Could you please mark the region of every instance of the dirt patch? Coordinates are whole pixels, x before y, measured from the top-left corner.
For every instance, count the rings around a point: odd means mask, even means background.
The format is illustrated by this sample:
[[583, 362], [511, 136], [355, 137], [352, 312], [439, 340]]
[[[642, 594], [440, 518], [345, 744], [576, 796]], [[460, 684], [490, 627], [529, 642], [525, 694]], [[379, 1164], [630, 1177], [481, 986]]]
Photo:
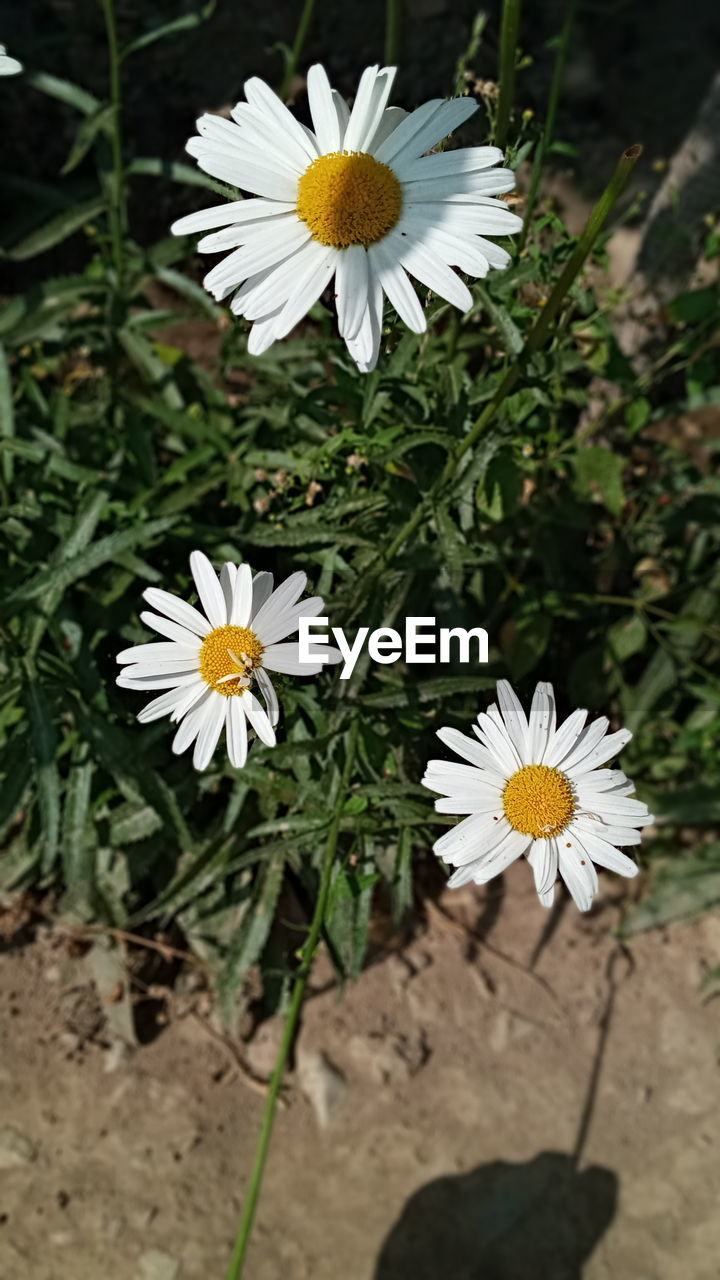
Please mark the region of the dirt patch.
[[[550, 920], [538, 907], [522, 866], [490, 893], [472, 889], [443, 898], [411, 945], [372, 965], [341, 999], [324, 958], [318, 962], [284, 1106], [278, 1118], [248, 1274], [255, 1280], [435, 1280], [439, 1274], [452, 1280], [604, 1280], [608, 1277], [712, 1280], [720, 1250], [718, 1138], [720, 1002], [701, 1004], [697, 987], [705, 972], [720, 961], [720, 921], [716, 918], [638, 938], [624, 956], [611, 935], [619, 907], [605, 898], [588, 919], [568, 908]], [[129, 1055], [77, 1031], [77, 997], [67, 998], [49, 934], [4, 955], [0, 963], [0, 1275], [38, 1280], [210, 1280], [224, 1275], [264, 1101], [227, 1048], [195, 1015], [177, 1018], [150, 1044]], [[470, 933], [493, 922], [482, 942]]]

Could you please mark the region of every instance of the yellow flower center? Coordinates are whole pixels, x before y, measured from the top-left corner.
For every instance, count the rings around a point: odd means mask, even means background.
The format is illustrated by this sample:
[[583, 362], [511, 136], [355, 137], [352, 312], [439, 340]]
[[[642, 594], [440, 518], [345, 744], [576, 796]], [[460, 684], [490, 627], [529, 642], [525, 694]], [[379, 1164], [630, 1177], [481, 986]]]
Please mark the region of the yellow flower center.
[[402, 186], [392, 170], [368, 154], [357, 152], [334, 152], [322, 156], [312, 162], [299, 181], [296, 212], [307, 223], [314, 239], [324, 245], [340, 249], [355, 245], [369, 246], [383, 239], [398, 221], [402, 206]]
[[561, 833], [570, 821], [575, 810], [575, 801], [570, 781], [560, 770], [542, 765], [530, 765], [522, 768], [510, 777], [503, 792], [503, 804], [506, 817], [512, 826], [521, 833], [537, 839], [555, 836]]
[[254, 632], [247, 628], [231, 625], [224, 625], [213, 630], [205, 637], [200, 651], [199, 662], [201, 676], [212, 688], [225, 696], [241, 694], [250, 682], [250, 677], [254, 668], [262, 664], [263, 647]]

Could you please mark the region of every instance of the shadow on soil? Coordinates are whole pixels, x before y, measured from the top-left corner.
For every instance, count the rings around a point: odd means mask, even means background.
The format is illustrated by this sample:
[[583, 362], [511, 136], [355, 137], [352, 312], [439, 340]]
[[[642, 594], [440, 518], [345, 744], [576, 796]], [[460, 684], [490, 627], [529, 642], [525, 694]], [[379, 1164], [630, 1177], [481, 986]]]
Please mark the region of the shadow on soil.
[[545, 1151], [524, 1165], [498, 1161], [483, 1165], [467, 1174], [438, 1178], [413, 1194], [383, 1245], [373, 1280], [454, 1280], [568, 1280], [582, 1280], [584, 1266], [614, 1217], [618, 1194], [618, 1179], [612, 1171], [595, 1165], [579, 1172], [572, 1156]]

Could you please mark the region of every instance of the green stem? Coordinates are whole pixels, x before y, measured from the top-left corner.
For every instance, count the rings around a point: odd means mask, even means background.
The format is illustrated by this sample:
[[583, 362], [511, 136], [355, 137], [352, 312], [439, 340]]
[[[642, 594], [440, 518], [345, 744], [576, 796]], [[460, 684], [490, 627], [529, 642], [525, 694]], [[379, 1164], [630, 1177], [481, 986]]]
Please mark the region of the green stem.
[[568, 0], [563, 26], [559, 38], [543, 132], [535, 153], [530, 185], [526, 201], [524, 224], [519, 243], [520, 252], [524, 248], [537, 199], [546, 155], [553, 139], [556, 115], [577, 4], [577, 0]]
[[111, 140], [113, 170], [108, 208], [112, 253], [117, 279], [118, 292], [122, 291], [124, 272], [124, 253], [123, 244], [125, 217], [125, 193], [122, 142], [120, 62], [114, 4], [114, 0], [101, 0], [105, 23], [109, 59], [110, 101], [113, 108], [113, 118]]
[[280, 98], [285, 101], [288, 95], [290, 88], [308, 32], [313, 15], [316, 0], [305, 0], [295, 38], [279, 91]]
[[524, 346], [513, 365], [504, 376], [496, 391], [473, 426], [448, 459], [442, 472], [434, 484], [416, 507], [413, 514], [381, 555], [379, 569], [384, 568], [394, 557], [427, 516], [439, 494], [456, 473], [463, 457], [475, 444], [499, 408], [518, 383], [528, 358], [544, 344], [560, 308], [599, 236], [616, 202], [624, 190], [642, 149], [636, 145], [625, 151], [620, 158], [610, 182], [595, 206], [573, 252], [559, 277], [541, 314], [531, 329]]
[[504, 151], [506, 146], [511, 111], [514, 99], [515, 73], [520, 16], [521, 0], [504, 0], [503, 5], [501, 27], [499, 71], [499, 97], [495, 129], [495, 144]]
[[396, 65], [398, 56], [400, 36], [402, 0], [386, 0], [386, 13], [384, 59], [385, 65], [390, 66]]
[[354, 717], [350, 731], [344, 767], [322, 866], [319, 891], [311, 924], [301, 955], [301, 962], [295, 978], [293, 993], [271, 1079], [247, 1195], [226, 1280], [240, 1280], [247, 1254], [275, 1117], [276, 1108], [290, 1051], [295, 1037], [312, 963], [319, 941], [326, 911], [340, 827], [343, 804], [348, 788], [355, 757], [360, 719]]

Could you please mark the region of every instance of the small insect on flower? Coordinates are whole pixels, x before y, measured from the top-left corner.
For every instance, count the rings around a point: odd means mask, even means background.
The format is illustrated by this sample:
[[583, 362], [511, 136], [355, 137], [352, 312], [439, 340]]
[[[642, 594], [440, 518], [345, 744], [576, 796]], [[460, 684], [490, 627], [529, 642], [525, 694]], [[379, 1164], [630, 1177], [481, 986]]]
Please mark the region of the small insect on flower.
[[17, 74], [23, 70], [23, 66], [20, 62], [6, 54], [6, 49], [4, 45], [0, 44], [0, 76], [12, 75]]
[[255, 196], [181, 217], [171, 228], [175, 235], [220, 228], [198, 242], [200, 252], [231, 251], [205, 277], [204, 286], [219, 301], [235, 291], [230, 310], [253, 322], [247, 350], [257, 356], [291, 332], [333, 279], [340, 335], [361, 372], [374, 368], [380, 347], [384, 295], [412, 332], [425, 331], [425, 314], [407, 273], [464, 312], [472, 308], [473, 296], [454, 268], [476, 278], [509, 264], [509, 253], [485, 237], [514, 234], [523, 223], [498, 197], [514, 188], [515, 176], [508, 168], [494, 168], [504, 157], [498, 147], [482, 146], [425, 154], [478, 110], [471, 97], [431, 100], [410, 113], [387, 105], [396, 68], [372, 66], [363, 72], [352, 111], [330, 84], [322, 65], [308, 71], [307, 84], [313, 131], [302, 125], [264, 82], [254, 77], [244, 85], [247, 100], [232, 108], [232, 122], [215, 115], [202, 115], [186, 148], [205, 172]]
[[[324, 609], [322, 597], [299, 599], [307, 583], [306, 573], [296, 572], [273, 591], [273, 576], [265, 571], [253, 575], [249, 565], [225, 563], [218, 578], [207, 556], [194, 550], [189, 562], [203, 612], [166, 591], [151, 586], [143, 594], [155, 612], [143, 612], [140, 619], [167, 640], [132, 647], [118, 654], [117, 661], [126, 667], [116, 680], [119, 686], [137, 690], [168, 690], [142, 708], [137, 718], [142, 724], [167, 715], [180, 724], [171, 747], [178, 754], [194, 743], [193, 763], [198, 770], [207, 768], [224, 727], [230, 763], [238, 769], [245, 765], [248, 748], [248, 723], [262, 743], [274, 747], [280, 707], [268, 672], [311, 676], [323, 669], [323, 661], [300, 662], [298, 643], [278, 643], [296, 631], [300, 617], [316, 617]], [[324, 662], [338, 662], [341, 656], [337, 649], [326, 647]], [[252, 691], [254, 683], [265, 700], [265, 710]]]
[[559, 871], [580, 911], [588, 911], [599, 885], [594, 863], [628, 877], [637, 875], [638, 866], [616, 847], [640, 844], [640, 828], [654, 821], [645, 804], [632, 796], [635, 787], [620, 770], [603, 768], [633, 737], [626, 729], [608, 735], [609, 720], [602, 716], [586, 726], [587, 711], [577, 709], [557, 728], [554, 692], [550, 683], [537, 684], [529, 719], [507, 680], [497, 683], [498, 702], [477, 716], [473, 739], [450, 727], [438, 730], [439, 739], [467, 763], [430, 760], [422, 784], [444, 797], [434, 802], [437, 812], [470, 815], [439, 838], [433, 846], [437, 855], [457, 868], [447, 883], [452, 888], [471, 882], [485, 884], [519, 857], [526, 856], [533, 869], [536, 889], [543, 907], [553, 903], [555, 882]]

